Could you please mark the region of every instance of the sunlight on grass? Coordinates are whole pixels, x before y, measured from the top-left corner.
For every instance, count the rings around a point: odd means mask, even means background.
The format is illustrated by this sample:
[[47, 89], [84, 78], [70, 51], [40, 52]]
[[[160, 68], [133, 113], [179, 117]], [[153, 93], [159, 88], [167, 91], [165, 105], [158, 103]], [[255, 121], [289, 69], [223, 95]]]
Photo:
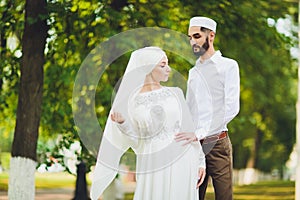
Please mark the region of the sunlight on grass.
[[[238, 186], [234, 186], [234, 199], [237, 200], [293, 200], [295, 197], [295, 182], [285, 181], [275, 181], [271, 182], [261, 182], [256, 184], [250, 185]], [[36, 188], [38, 189], [45, 188], [43, 189], [60, 188], [75, 188], [76, 177], [64, 172], [58, 173], [36, 173]], [[7, 190], [8, 180], [8, 173], [0, 173], [0, 190]], [[214, 200], [213, 188], [210, 184], [207, 190], [206, 200]], [[133, 192], [125, 195], [125, 200], [133, 200]], [[88, 184], [90, 182], [88, 175], [87, 177]]]
[[7, 190], [8, 188], [8, 173], [4, 172], [5, 173], [0, 173], [0, 190]]
[[295, 196], [295, 184], [294, 182], [282, 181], [276, 181], [272, 182], [263, 182], [251, 185], [245, 186], [236, 186], [234, 189], [234, 199], [239, 200], [257, 200], [261, 199], [266, 200], [294, 200]]
[[36, 173], [35, 184], [36, 182], [36, 188], [74, 188], [75, 186], [76, 181], [76, 177], [73, 175], [66, 173], [61, 172], [59, 173]]
[[[295, 196], [295, 184], [294, 182], [282, 181], [275, 181], [273, 182], [263, 182], [251, 185], [239, 186], [235, 186], [234, 189], [234, 199], [237, 200], [294, 200]], [[206, 200], [214, 200], [214, 198], [213, 189], [211, 185], [207, 188]], [[126, 194], [126, 196], [125, 200], [132, 200], [133, 198], [133, 194]]]
[[[57, 173], [36, 173], [35, 176], [35, 180], [36, 188], [74, 188], [75, 186], [76, 181], [76, 177], [65, 172], [61, 172]], [[7, 190], [8, 186], [8, 173], [0, 173], [0, 190]]]

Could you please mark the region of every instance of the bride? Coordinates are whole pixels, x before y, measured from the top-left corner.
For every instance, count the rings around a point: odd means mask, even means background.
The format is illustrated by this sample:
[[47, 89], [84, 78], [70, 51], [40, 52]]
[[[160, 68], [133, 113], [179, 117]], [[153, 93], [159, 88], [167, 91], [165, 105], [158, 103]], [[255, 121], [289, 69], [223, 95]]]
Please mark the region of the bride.
[[[194, 131], [194, 125], [184, 98], [183, 92], [178, 87], [166, 87], [161, 85], [160, 82], [167, 82], [171, 69], [168, 64], [168, 59], [164, 51], [157, 47], [145, 47], [132, 53], [119, 89], [114, 100], [110, 114], [105, 127], [93, 176], [91, 190], [91, 199], [96, 200], [100, 196], [114, 178], [118, 172], [119, 162], [122, 155], [131, 147], [135, 153], [137, 158], [136, 169], [136, 178], [137, 182], [134, 196], [134, 200], [193, 200], [198, 199], [198, 188], [202, 182], [205, 176], [205, 157], [199, 142], [195, 140], [195, 136], [192, 132]], [[182, 138], [178, 140], [174, 137], [179, 133]]]

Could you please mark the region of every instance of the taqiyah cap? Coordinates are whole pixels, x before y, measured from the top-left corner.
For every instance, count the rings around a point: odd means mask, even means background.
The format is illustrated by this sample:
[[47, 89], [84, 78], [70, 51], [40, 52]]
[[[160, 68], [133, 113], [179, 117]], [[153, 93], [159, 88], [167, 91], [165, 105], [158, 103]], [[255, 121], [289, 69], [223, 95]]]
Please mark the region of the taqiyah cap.
[[201, 17], [197, 16], [198, 17], [194, 17], [190, 19], [189, 27], [196, 26], [207, 28], [215, 32], [216, 32], [217, 23], [213, 20], [209, 18], [205, 17]]

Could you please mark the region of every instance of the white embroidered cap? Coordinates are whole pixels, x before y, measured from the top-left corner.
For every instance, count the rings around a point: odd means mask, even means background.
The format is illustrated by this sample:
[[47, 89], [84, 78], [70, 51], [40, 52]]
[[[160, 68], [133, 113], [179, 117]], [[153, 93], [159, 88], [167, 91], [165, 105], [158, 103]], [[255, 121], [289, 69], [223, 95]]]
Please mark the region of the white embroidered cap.
[[194, 17], [190, 19], [190, 22], [189, 27], [196, 26], [207, 28], [215, 32], [216, 34], [216, 31], [217, 23], [213, 20], [209, 18], [205, 17], [200, 17], [196, 16], [198, 17]]

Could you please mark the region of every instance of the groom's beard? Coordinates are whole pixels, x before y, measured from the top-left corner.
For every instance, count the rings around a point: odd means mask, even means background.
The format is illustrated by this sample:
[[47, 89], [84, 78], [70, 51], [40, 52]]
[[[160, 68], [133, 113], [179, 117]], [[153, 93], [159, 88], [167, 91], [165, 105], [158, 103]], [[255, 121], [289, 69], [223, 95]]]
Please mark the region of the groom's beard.
[[208, 38], [207, 36], [206, 41], [202, 46], [200, 46], [196, 44], [195, 43], [192, 47], [193, 52], [195, 56], [199, 57], [205, 54], [209, 47]]

